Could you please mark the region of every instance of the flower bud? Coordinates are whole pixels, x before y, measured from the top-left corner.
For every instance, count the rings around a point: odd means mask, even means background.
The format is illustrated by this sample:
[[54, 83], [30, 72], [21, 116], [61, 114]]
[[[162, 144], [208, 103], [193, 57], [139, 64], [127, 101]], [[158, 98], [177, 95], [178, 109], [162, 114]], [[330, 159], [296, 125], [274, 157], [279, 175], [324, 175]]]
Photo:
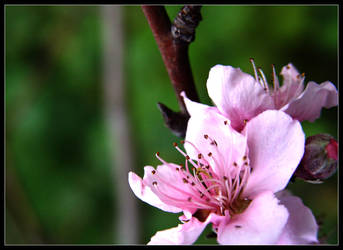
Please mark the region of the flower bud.
[[294, 176], [310, 182], [320, 182], [328, 178], [333, 175], [336, 171], [337, 167], [338, 149], [338, 144], [336, 140], [330, 135], [326, 134], [318, 134], [308, 137], [306, 140], [305, 147], [305, 151], [302, 159], [299, 165], [294, 174]]

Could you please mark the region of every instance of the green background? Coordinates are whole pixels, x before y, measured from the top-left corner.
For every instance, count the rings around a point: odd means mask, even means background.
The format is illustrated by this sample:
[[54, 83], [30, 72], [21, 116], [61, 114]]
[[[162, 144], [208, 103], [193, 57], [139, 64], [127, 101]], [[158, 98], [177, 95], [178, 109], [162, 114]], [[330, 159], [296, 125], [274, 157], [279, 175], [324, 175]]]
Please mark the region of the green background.
[[[103, 63], [102, 22], [100, 6], [5, 6], [5, 146], [6, 199], [5, 228], [5, 243], [38, 243], [37, 236], [43, 243], [66, 244], [116, 244], [118, 240], [115, 228], [117, 201], [111, 173], [111, 159], [103, 105]], [[272, 63], [278, 72], [291, 61], [300, 72], [305, 72], [305, 82], [312, 80], [318, 83], [329, 80], [337, 86], [338, 73], [337, 69], [338, 47], [337, 6], [243, 6], [203, 6], [201, 11], [203, 19], [196, 30], [196, 40], [190, 45], [189, 56], [197, 89], [201, 102], [211, 104], [206, 89], [206, 82], [210, 68], [217, 64], [231, 65], [253, 75], [249, 58], [254, 58], [256, 65], [261, 67], [270, 80]], [[156, 103], [161, 102], [178, 111], [176, 98], [154, 38], [140, 6], [122, 6], [124, 37], [124, 76], [127, 94], [126, 99], [134, 145], [132, 149], [135, 155], [135, 172], [142, 176], [144, 165], [156, 166], [160, 162], [153, 156], [158, 150], [167, 161], [177, 161], [182, 159], [172, 146], [172, 142], [180, 140], [165, 127]], [[332, 244], [337, 243], [337, 173], [323, 184], [311, 184], [298, 180], [287, 187], [299, 196], [321, 222], [319, 236]], [[145, 244], [156, 231], [176, 226], [179, 214], [169, 214], [138, 200], [141, 235], [138, 244]], [[337, 107], [327, 110], [323, 108], [321, 118], [312, 123], [302, 122], [306, 137], [318, 133], [328, 133], [337, 138]], [[215, 244], [215, 239], [206, 239], [207, 228], [196, 244]], [[173, 20], [181, 6], [167, 6], [168, 15]], [[128, 185], [121, 188], [122, 192], [133, 195]], [[17, 183], [16, 188], [8, 187], [13, 183]]]

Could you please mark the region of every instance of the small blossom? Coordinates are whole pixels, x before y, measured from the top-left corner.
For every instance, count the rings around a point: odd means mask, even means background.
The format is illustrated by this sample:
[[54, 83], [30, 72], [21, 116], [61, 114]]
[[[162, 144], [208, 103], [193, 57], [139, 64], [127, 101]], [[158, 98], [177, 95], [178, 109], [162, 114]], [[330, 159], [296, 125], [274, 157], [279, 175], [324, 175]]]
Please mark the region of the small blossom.
[[273, 65], [273, 88], [270, 87], [264, 74], [260, 68], [256, 69], [254, 62], [251, 58], [254, 70], [254, 77], [241, 71], [241, 69], [229, 66], [217, 65], [211, 68], [207, 82], [208, 94], [220, 112], [230, 120], [232, 125], [236, 130], [241, 131], [247, 121], [263, 111], [270, 109], [275, 109], [284, 111], [294, 118], [300, 121], [308, 120], [312, 122], [319, 117], [322, 107], [329, 108], [338, 105], [338, 93], [336, 88], [330, 81], [325, 81], [319, 85], [311, 80], [304, 90], [304, 74], [300, 74], [294, 66], [290, 63], [282, 68], [281, 73], [284, 82], [281, 87]]
[[[184, 143], [185, 152], [175, 142], [174, 146], [184, 157], [186, 162], [182, 166], [165, 161], [158, 153], [156, 157], [163, 163], [155, 168], [151, 166], [144, 167], [144, 175], [142, 179], [133, 172], [129, 172], [129, 184], [136, 196], [149, 204], [168, 212], [184, 212], [179, 218], [181, 222], [177, 227], [157, 232], [148, 244], [193, 244], [207, 225], [211, 223], [214, 232], [217, 236], [218, 243], [223, 244], [306, 244], [317, 242], [317, 225], [311, 212], [299, 199], [283, 191], [300, 161], [303, 155], [305, 138], [300, 123], [281, 111], [265, 111], [248, 121], [243, 131], [239, 133], [232, 128], [228, 120], [211, 107], [193, 102], [185, 98], [186, 105], [191, 114]], [[304, 215], [299, 217], [295, 213]]]

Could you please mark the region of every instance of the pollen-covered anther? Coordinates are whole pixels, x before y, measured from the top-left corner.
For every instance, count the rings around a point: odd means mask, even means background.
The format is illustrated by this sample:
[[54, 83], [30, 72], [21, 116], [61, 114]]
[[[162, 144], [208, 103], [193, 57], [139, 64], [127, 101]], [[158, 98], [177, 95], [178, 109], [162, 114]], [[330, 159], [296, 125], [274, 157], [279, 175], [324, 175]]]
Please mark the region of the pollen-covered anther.
[[188, 180], [185, 178], [182, 179], [184, 183], [188, 183]]
[[173, 146], [176, 147], [179, 145], [175, 142], [173, 142]]
[[207, 139], [208, 139], [208, 135], [206, 134], [204, 134], [204, 138]]
[[188, 161], [190, 158], [187, 154], [185, 157]]
[[153, 170], [150, 172], [154, 175], [156, 172], [157, 171]]
[[211, 151], [210, 153], [209, 151], [208, 156], [211, 157], [212, 155]]
[[226, 119], [224, 122], [224, 125], [227, 125], [228, 123], [228, 121]]
[[198, 155], [198, 159], [201, 159], [202, 158], [202, 154], [200, 152]]
[[183, 140], [181, 140], [180, 143], [183, 144], [186, 142]]
[[216, 146], [218, 146], [217, 142], [214, 140], [212, 140], [210, 144]]
[[152, 181], [152, 185], [157, 185], [157, 182], [155, 180], [153, 183]]
[[235, 162], [233, 162], [233, 166], [237, 167], [239, 165]]
[[242, 159], [243, 159], [244, 162], [247, 158], [247, 156], [245, 154]]

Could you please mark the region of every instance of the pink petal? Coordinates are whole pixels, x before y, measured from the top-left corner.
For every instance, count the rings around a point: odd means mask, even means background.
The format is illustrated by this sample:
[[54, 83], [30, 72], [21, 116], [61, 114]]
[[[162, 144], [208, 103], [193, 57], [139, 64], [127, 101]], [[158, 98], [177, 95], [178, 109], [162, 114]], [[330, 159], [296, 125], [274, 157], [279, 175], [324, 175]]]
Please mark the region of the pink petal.
[[209, 96], [218, 108], [221, 113], [228, 117], [231, 122], [232, 127], [239, 131], [245, 126], [244, 120], [248, 120], [267, 109], [274, 109], [273, 101], [270, 95], [264, 91], [263, 87], [250, 75], [243, 72], [238, 68], [234, 68], [230, 66], [217, 65], [211, 68], [207, 82], [207, 87]]
[[279, 204], [279, 200], [274, 196], [272, 192], [259, 193], [252, 201], [248, 207], [243, 213], [234, 215], [227, 225], [219, 225], [218, 234], [218, 243], [223, 244], [252, 245], [259, 244], [275, 244], [279, 238], [287, 221], [288, 215], [288, 211], [284, 206]]
[[274, 192], [284, 189], [300, 161], [304, 152], [305, 137], [300, 123], [281, 111], [269, 110], [262, 113], [248, 122], [243, 132], [247, 137], [250, 165], [253, 169], [246, 186], [244, 190], [245, 195], [251, 196], [264, 190], [270, 190]]
[[[188, 123], [184, 147], [191, 158], [197, 160], [200, 152], [203, 157], [211, 166], [218, 175], [223, 176], [229, 164], [235, 161], [238, 163], [246, 153], [246, 138], [229, 126], [229, 121], [214, 109], [207, 109], [204, 113], [201, 106], [185, 98], [187, 109], [192, 106], [191, 116]], [[192, 142], [194, 146], [188, 143], [186, 142]], [[207, 155], [211, 152], [211, 156]]]
[[303, 90], [304, 86], [303, 84], [304, 78], [304, 76], [300, 75], [296, 68], [290, 63], [289, 64], [283, 67], [280, 74], [283, 76], [283, 83], [280, 89], [277, 90], [274, 94], [275, 105], [277, 109], [279, 109], [295, 98], [300, 95]]
[[304, 205], [300, 198], [291, 195], [288, 191], [284, 190], [276, 194], [276, 195], [283, 205], [288, 209], [289, 215], [287, 223], [278, 241], [278, 244], [298, 244], [296, 245], [305, 244], [311, 244], [318, 243], [317, 235], [318, 231], [318, 226], [314, 217], [310, 209]]
[[189, 221], [184, 223], [185, 224], [180, 224], [176, 227], [169, 229], [157, 232], [151, 239], [148, 245], [189, 245], [194, 243], [200, 235], [210, 221], [208, 218], [205, 222], [201, 222], [194, 217], [192, 217]]
[[210, 111], [218, 112], [219, 114], [219, 111], [217, 107], [210, 106], [200, 103], [192, 101], [187, 97], [184, 91], [183, 90], [180, 94], [184, 99], [185, 104], [188, 112], [190, 116], [198, 115], [202, 113], [206, 113]]
[[[151, 190], [151, 186], [146, 184], [147, 183], [141, 179], [143, 178], [141, 178], [134, 173], [133, 172], [129, 172], [129, 176], [128, 178], [129, 184], [132, 190], [137, 197], [143, 201], [164, 211], [169, 212], [177, 213], [182, 211], [182, 209], [172, 206], [168, 205], [161, 201], [159, 197]], [[147, 166], [143, 169], [145, 170], [145, 174], [144, 179], [154, 168], [150, 166]]]
[[300, 121], [307, 120], [312, 122], [320, 116], [321, 110], [323, 107], [330, 108], [338, 105], [338, 93], [336, 88], [331, 82], [327, 81], [319, 85], [314, 82], [309, 82], [306, 87], [303, 93], [296, 99], [281, 109], [283, 110], [294, 118]]

